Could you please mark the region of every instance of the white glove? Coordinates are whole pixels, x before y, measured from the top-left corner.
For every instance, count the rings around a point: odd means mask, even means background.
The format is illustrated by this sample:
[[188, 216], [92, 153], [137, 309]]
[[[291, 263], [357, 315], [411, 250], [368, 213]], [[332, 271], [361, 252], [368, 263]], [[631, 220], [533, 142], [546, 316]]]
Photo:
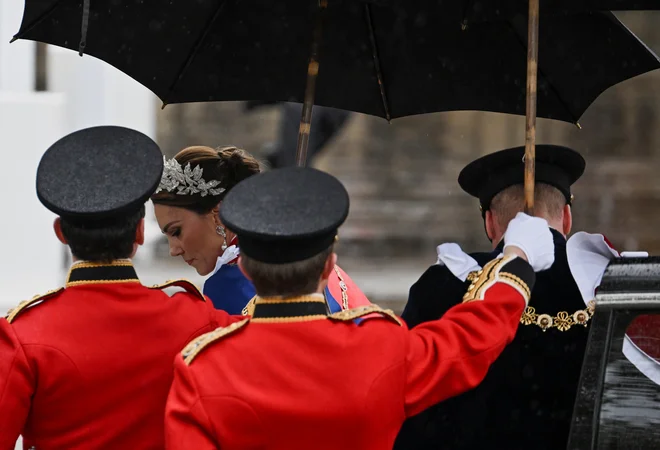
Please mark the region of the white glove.
[[438, 257], [437, 264], [446, 266], [452, 274], [462, 281], [466, 280], [469, 273], [471, 272], [480, 270], [481, 268], [476, 260], [463, 251], [459, 245], [455, 243], [447, 243], [437, 246], [437, 253]]
[[524, 252], [529, 263], [536, 273], [550, 268], [554, 262], [554, 244], [552, 234], [546, 220], [538, 217], [532, 217], [524, 213], [519, 212], [514, 219], [509, 222], [507, 229], [504, 235], [504, 248], [511, 246], [517, 247]]

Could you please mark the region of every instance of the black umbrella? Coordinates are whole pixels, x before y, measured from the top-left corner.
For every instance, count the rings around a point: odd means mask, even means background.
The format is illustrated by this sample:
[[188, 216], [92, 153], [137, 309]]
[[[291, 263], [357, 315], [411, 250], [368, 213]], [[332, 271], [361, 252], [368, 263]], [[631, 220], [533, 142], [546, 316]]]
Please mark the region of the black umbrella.
[[[525, 113], [525, 88], [526, 22], [523, 16], [497, 23], [480, 23], [462, 30], [458, 20], [446, 20], [443, 6], [428, 6], [421, 12], [372, 5], [366, 19], [365, 4], [354, 2], [327, 8], [320, 48], [321, 64], [314, 103], [389, 118], [440, 111], [479, 110], [518, 114]], [[84, 52], [112, 64], [154, 92], [165, 103], [236, 100], [293, 101], [303, 103], [314, 12], [307, 0], [281, 2], [254, 0], [217, 2], [180, 0], [143, 2], [119, 0], [112, 2], [92, 2], [86, 29]], [[586, 13], [548, 18], [541, 24], [538, 116], [575, 123], [599, 94], [614, 84], [659, 67], [658, 59], [611, 13]], [[80, 1], [61, 1], [47, 10], [44, 1], [28, 0], [21, 29], [15, 36], [79, 50], [82, 10]]]
[[[660, 6], [658, 0], [545, 0], [540, 2], [539, 9], [540, 15], [544, 17], [555, 15], [573, 14], [583, 12], [608, 11], [659, 10]], [[501, 19], [509, 19], [519, 14], [528, 14], [530, 0], [461, 0], [460, 2], [464, 8], [464, 24], [468, 24]]]
[[[532, 95], [526, 95], [527, 21], [515, 8], [507, 10], [509, 15], [479, 13], [483, 1], [441, 2], [434, 0], [374, 0], [368, 1], [316, 0], [184, 0], [91, 2], [87, 0], [27, 0], [22, 25], [16, 37], [44, 42], [84, 52], [110, 63], [153, 91], [165, 103], [231, 100], [291, 101], [304, 103], [298, 148], [298, 164], [304, 164], [313, 103], [390, 118], [438, 111], [481, 110], [517, 114], [526, 113], [526, 98], [535, 105]], [[659, 67], [658, 58], [610, 13], [583, 13], [548, 17], [541, 23], [538, 100], [538, 116], [575, 123], [594, 99], [612, 85]], [[497, 18], [506, 19], [491, 23], [469, 23], [472, 16], [479, 20]], [[490, 3], [520, 5], [514, 0]]]
[[535, 143], [537, 108], [537, 92], [539, 28], [539, 15], [546, 17], [554, 15], [558, 16], [583, 12], [606, 11], [656, 10], [660, 8], [660, 3], [656, 0], [556, 0], [546, 1], [540, 4], [540, 0], [505, 0], [501, 1], [481, 0], [463, 0], [464, 14], [462, 25], [466, 27], [471, 23], [478, 23], [482, 21], [509, 20], [526, 13], [528, 18], [527, 49], [526, 121], [525, 158], [525, 211], [533, 214], [535, 167]]

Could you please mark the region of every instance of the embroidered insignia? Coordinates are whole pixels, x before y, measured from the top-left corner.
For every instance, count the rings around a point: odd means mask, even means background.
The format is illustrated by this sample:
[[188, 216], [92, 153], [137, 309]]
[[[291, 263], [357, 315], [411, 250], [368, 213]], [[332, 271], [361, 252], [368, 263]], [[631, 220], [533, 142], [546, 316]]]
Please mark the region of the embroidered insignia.
[[341, 311], [328, 316], [329, 319], [341, 321], [349, 321], [374, 313], [378, 314], [382, 317], [390, 320], [402, 326], [401, 320], [396, 316], [392, 310], [388, 309], [383, 309], [376, 305], [366, 305], [357, 308]]
[[251, 316], [255, 314], [254, 313], [256, 302], [257, 296], [255, 295], [246, 305], [242, 310], [242, 315], [246, 316], [247, 315]]
[[52, 298], [64, 290], [61, 286], [60, 288], [53, 290], [49, 291], [42, 295], [35, 295], [32, 299], [23, 301], [19, 303], [15, 308], [10, 309], [5, 317], [8, 322], [12, 323], [20, 313], [48, 299]]
[[187, 280], [183, 279], [179, 279], [175, 280], [169, 280], [164, 283], [151, 286], [150, 289], [160, 289], [162, 290], [171, 287], [179, 287], [183, 289], [188, 293], [192, 294], [196, 296], [203, 301], [206, 301], [206, 298], [200, 289], [193, 283]]
[[463, 298], [463, 303], [478, 300], [483, 300], [487, 290], [497, 282], [505, 283], [516, 289], [523, 297], [528, 304], [531, 294], [529, 287], [522, 279], [515, 275], [501, 270], [505, 266], [516, 257], [504, 257], [493, 260], [488, 263], [480, 270], [469, 274], [467, 278], [471, 282]]
[[181, 354], [186, 365], [190, 365], [196, 356], [205, 348], [210, 344], [242, 328], [249, 323], [250, 319], [244, 319], [225, 327], [218, 328], [208, 333], [205, 333], [189, 343], [183, 350]]

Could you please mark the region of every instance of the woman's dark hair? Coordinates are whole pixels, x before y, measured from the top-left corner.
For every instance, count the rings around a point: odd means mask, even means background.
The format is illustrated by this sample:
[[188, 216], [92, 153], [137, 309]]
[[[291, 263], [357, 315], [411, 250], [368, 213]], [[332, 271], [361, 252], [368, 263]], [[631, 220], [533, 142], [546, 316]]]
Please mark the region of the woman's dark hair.
[[110, 262], [114, 260], [130, 258], [133, 251], [137, 228], [140, 222], [145, 216], [145, 208], [143, 205], [138, 212], [100, 221], [83, 221], [60, 218], [61, 230], [73, 255], [79, 259], [94, 262]]
[[204, 146], [192, 146], [181, 150], [174, 158], [184, 168], [189, 162], [192, 170], [199, 165], [202, 170], [202, 177], [207, 183], [214, 179], [220, 182], [216, 188], [225, 188], [220, 195], [207, 195], [203, 197], [199, 194], [183, 195], [177, 194], [176, 190], [169, 192], [164, 189], [151, 197], [152, 203], [184, 208], [200, 214], [206, 214], [219, 204], [227, 193], [237, 184], [241, 181], [260, 172], [261, 168], [258, 160], [244, 150], [232, 146], [215, 149]]

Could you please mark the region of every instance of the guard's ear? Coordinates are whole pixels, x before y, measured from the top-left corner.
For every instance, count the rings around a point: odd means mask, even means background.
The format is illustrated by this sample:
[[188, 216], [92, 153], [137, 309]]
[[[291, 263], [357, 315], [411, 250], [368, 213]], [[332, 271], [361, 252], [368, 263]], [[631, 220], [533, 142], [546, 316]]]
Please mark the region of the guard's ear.
[[242, 274], [250, 281], [252, 281], [252, 280], [249, 274], [245, 269], [243, 265], [243, 259], [239, 254], [238, 261], [238, 266]]
[[327, 280], [333, 271], [337, 261], [337, 256], [334, 252], [330, 254], [326, 260], [324, 268], [322, 274], [322, 280]]
[[58, 217], [54, 220], [53, 227], [56, 236], [61, 243], [65, 245], [69, 245], [62, 231], [61, 224], [61, 219], [62, 218]]
[[488, 239], [492, 242], [496, 233], [495, 226], [495, 221], [492, 213], [489, 209], [485, 212], [484, 219], [485, 229]]
[[563, 207], [562, 228], [562, 232], [564, 236], [568, 236], [571, 230], [572, 226], [572, 211], [571, 206], [568, 204]]
[[145, 240], [145, 219], [141, 219], [136, 229], [135, 243], [138, 245], [143, 245]]

